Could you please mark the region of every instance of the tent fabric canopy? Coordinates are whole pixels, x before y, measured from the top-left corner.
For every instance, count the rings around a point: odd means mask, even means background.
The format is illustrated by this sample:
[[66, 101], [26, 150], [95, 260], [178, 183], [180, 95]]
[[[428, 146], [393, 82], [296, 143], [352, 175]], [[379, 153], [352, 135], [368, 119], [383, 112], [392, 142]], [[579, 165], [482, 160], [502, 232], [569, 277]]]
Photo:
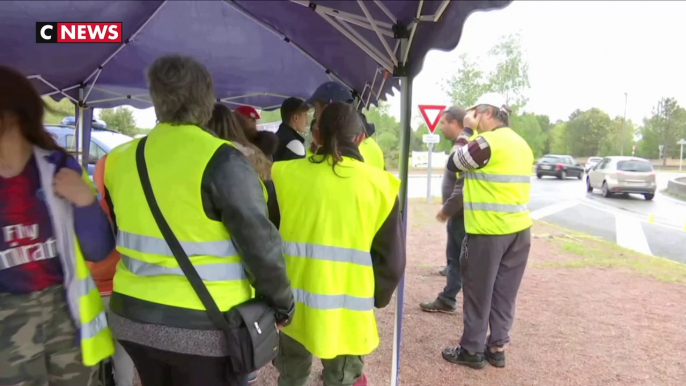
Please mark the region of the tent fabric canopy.
[[[413, 76], [420, 72], [426, 53], [431, 49], [451, 50], [457, 46], [465, 19], [471, 12], [504, 7], [509, 1], [322, 1], [216, 1], [18, 1], [0, 2], [0, 63], [16, 68], [30, 77], [40, 92], [59, 100], [66, 96], [74, 101], [83, 100], [91, 107], [104, 108], [126, 105], [142, 108], [150, 107], [145, 71], [158, 56], [179, 53], [192, 56], [204, 63], [213, 74], [217, 98], [230, 105], [246, 104], [269, 110], [276, 108], [288, 96], [306, 97], [320, 84], [329, 80], [338, 80], [347, 85], [370, 104], [375, 104], [400, 83], [390, 75], [398, 65], [408, 72], [395, 74]], [[122, 22], [124, 43], [96, 43], [36, 44], [36, 22]], [[393, 29], [398, 20], [410, 34], [410, 48], [405, 53], [393, 34], [404, 29]]]

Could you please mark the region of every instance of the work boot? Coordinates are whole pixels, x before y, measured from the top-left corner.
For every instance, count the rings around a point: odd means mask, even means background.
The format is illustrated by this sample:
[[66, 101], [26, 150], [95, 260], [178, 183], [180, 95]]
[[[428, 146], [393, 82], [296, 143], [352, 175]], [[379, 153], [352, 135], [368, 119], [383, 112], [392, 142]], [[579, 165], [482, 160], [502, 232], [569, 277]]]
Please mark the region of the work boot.
[[447, 361], [451, 363], [469, 367], [475, 369], [483, 369], [487, 364], [485, 357], [483, 353], [479, 353], [471, 354], [466, 350], [458, 346], [454, 347], [447, 348], [442, 351], [442, 357]]
[[448, 271], [449, 267], [447, 266], [446, 266], [438, 272], [442, 276], [447, 277], [448, 275]]
[[422, 311], [434, 313], [437, 312], [449, 314], [453, 314], [457, 311], [456, 307], [451, 307], [439, 298], [438, 298], [431, 302], [420, 303], [420, 307]]
[[505, 358], [505, 352], [503, 351], [497, 351], [495, 352], [491, 351], [491, 348], [488, 348], [485, 352], [485, 356], [489, 363], [494, 367], [500, 368], [504, 368], [506, 363]]

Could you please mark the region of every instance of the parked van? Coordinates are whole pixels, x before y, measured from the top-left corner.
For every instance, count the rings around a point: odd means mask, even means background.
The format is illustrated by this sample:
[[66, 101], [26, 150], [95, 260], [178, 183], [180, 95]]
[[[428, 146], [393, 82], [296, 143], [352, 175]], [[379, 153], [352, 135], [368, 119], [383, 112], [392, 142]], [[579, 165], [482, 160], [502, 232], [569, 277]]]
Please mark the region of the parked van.
[[[133, 138], [112, 130], [102, 129], [97, 129], [93, 128], [91, 132], [91, 137], [90, 146], [88, 154], [88, 173], [92, 180], [96, 162], [116, 147], [122, 144], [133, 140]], [[46, 129], [57, 141], [58, 145], [64, 148], [71, 153], [76, 153], [75, 139], [75, 128], [68, 125], [45, 125]]]

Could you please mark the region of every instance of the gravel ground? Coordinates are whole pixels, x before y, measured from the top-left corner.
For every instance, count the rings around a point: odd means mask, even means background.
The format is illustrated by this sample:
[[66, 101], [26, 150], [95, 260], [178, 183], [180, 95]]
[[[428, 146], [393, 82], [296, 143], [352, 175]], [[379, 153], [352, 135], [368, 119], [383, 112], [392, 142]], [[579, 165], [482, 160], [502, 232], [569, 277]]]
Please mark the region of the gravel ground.
[[[443, 347], [457, 344], [461, 330], [461, 312], [455, 315], [429, 314], [420, 312], [418, 302], [430, 300], [442, 289], [445, 280], [435, 272], [444, 264], [445, 227], [432, 219], [440, 206], [412, 202], [408, 231], [408, 262], [406, 278], [405, 311], [401, 360], [401, 384], [414, 386], [475, 385], [686, 385], [686, 314], [683, 309], [686, 297], [686, 284], [665, 282], [622, 268], [567, 267], [559, 264], [579, 259], [556, 239], [534, 238], [529, 265], [519, 296], [516, 321], [512, 333], [512, 343], [508, 349], [508, 363], [505, 369], [488, 368], [478, 371], [455, 366], [443, 361], [439, 353]], [[377, 312], [382, 343], [378, 350], [367, 358], [367, 373], [373, 386], [390, 384], [394, 306]], [[258, 385], [276, 386], [277, 371], [270, 367], [263, 370]], [[557, 231], [544, 224], [536, 224], [534, 234], [550, 234]], [[616, 249], [590, 240], [583, 239], [583, 243], [594, 244], [597, 251]], [[322, 384], [317, 375], [311, 375], [310, 386]], [[318, 374], [321, 368], [316, 360], [312, 374]]]

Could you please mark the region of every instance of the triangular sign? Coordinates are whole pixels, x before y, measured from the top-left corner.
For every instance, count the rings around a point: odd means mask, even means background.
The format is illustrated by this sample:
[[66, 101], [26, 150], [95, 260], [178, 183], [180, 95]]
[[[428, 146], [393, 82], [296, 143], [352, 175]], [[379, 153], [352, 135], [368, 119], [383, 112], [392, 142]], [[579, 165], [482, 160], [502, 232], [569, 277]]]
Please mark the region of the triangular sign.
[[[418, 105], [419, 109], [431, 133], [433, 134], [440, 120], [442, 114], [446, 107], [447, 106], [441, 105]], [[433, 115], [433, 111], [438, 110], [434, 118], [430, 119], [426, 111], [432, 111], [431, 115]]]

